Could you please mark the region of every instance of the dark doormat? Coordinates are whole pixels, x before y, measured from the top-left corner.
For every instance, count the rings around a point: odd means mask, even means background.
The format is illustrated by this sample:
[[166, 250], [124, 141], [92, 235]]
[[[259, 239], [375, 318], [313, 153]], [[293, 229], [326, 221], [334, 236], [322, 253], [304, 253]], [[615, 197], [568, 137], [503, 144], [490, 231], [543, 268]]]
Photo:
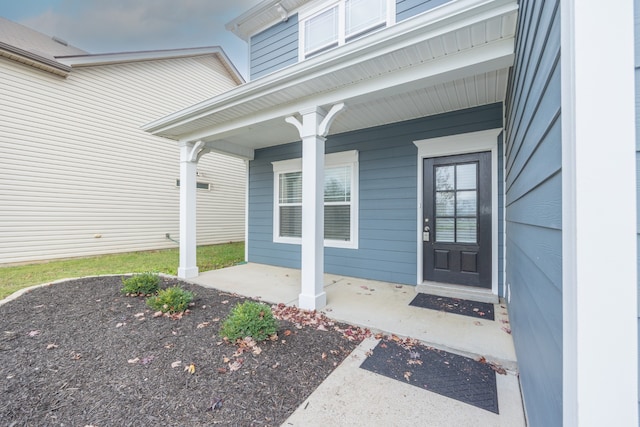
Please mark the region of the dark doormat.
[[485, 303], [461, 299], [445, 297], [421, 293], [419, 292], [409, 305], [430, 309], [443, 311], [447, 312], [490, 320], [494, 321], [494, 305], [490, 303]]
[[370, 371], [474, 406], [498, 414], [497, 390], [495, 372], [490, 364], [482, 363], [472, 359], [444, 351], [418, 345], [407, 347], [390, 340], [381, 340], [367, 359], [359, 367]]

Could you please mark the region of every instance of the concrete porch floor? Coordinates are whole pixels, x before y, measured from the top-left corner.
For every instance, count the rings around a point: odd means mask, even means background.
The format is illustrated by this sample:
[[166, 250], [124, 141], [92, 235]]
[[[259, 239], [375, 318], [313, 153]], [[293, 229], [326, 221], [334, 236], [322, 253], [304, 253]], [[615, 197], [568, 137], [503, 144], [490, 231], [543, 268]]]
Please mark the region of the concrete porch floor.
[[[298, 426], [323, 425], [366, 425], [491, 426], [526, 426], [520, 392], [515, 352], [511, 335], [504, 330], [509, 328], [507, 308], [504, 304], [495, 304], [495, 321], [476, 318], [410, 306], [410, 302], [416, 295], [416, 287], [328, 274], [324, 278], [327, 306], [322, 310], [327, 316], [339, 321], [369, 328], [373, 331], [417, 339], [427, 345], [476, 359], [482, 357], [507, 369], [507, 375], [496, 375], [498, 389], [499, 415], [475, 407], [359, 368], [367, 351], [375, 347], [377, 339], [367, 339], [340, 365], [284, 424]], [[205, 272], [190, 281], [199, 285], [254, 298], [270, 303], [297, 304], [300, 287], [300, 270], [250, 263], [222, 269]]]

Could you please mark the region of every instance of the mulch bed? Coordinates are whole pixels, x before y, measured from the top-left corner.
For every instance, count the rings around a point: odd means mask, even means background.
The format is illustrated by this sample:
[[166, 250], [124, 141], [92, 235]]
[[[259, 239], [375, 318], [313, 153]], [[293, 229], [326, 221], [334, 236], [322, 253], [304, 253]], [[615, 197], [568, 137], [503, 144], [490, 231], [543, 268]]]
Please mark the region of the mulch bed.
[[181, 282], [176, 279], [164, 278], [162, 288], [179, 284], [197, 294], [192, 309], [180, 319], [158, 317], [146, 306], [144, 298], [123, 296], [120, 292], [121, 276], [74, 280], [36, 289], [0, 307], [0, 426], [131, 426], [280, 425], [359, 343], [361, 331], [345, 325], [327, 323], [327, 319], [295, 322], [295, 310], [283, 309], [293, 321], [281, 320], [278, 340], [258, 343], [259, 350], [223, 342], [217, 334], [221, 322], [235, 304], [244, 300], [238, 296]]

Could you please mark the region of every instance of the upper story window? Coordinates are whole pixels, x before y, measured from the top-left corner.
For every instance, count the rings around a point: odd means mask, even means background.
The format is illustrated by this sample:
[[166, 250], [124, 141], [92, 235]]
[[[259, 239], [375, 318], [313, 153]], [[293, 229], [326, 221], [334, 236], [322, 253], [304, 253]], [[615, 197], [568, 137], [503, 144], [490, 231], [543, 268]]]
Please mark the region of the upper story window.
[[338, 0], [301, 13], [300, 26], [300, 60], [334, 47], [342, 45], [351, 40], [370, 32], [393, 24], [395, 15], [395, 0]]

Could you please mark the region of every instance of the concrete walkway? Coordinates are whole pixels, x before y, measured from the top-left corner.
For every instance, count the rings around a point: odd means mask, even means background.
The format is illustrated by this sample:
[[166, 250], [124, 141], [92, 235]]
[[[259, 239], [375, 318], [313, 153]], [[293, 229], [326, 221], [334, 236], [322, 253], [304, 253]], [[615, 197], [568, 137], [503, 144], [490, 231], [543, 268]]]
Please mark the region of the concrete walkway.
[[[424, 344], [476, 359], [483, 357], [505, 368], [508, 375], [496, 375], [500, 415], [358, 368], [368, 352], [378, 343], [374, 338], [365, 340], [321, 385], [294, 413], [284, 424], [295, 426], [416, 426], [525, 426], [524, 413], [520, 393], [515, 353], [511, 335], [505, 331], [510, 327], [506, 305], [495, 304], [496, 320], [492, 321], [416, 307], [407, 305], [416, 295], [414, 287], [326, 274], [325, 283], [328, 304], [323, 310], [327, 316], [340, 321], [369, 328], [373, 331], [418, 339]], [[206, 272], [189, 281], [197, 284], [260, 299], [266, 302], [296, 305], [300, 288], [300, 271], [252, 263]]]

